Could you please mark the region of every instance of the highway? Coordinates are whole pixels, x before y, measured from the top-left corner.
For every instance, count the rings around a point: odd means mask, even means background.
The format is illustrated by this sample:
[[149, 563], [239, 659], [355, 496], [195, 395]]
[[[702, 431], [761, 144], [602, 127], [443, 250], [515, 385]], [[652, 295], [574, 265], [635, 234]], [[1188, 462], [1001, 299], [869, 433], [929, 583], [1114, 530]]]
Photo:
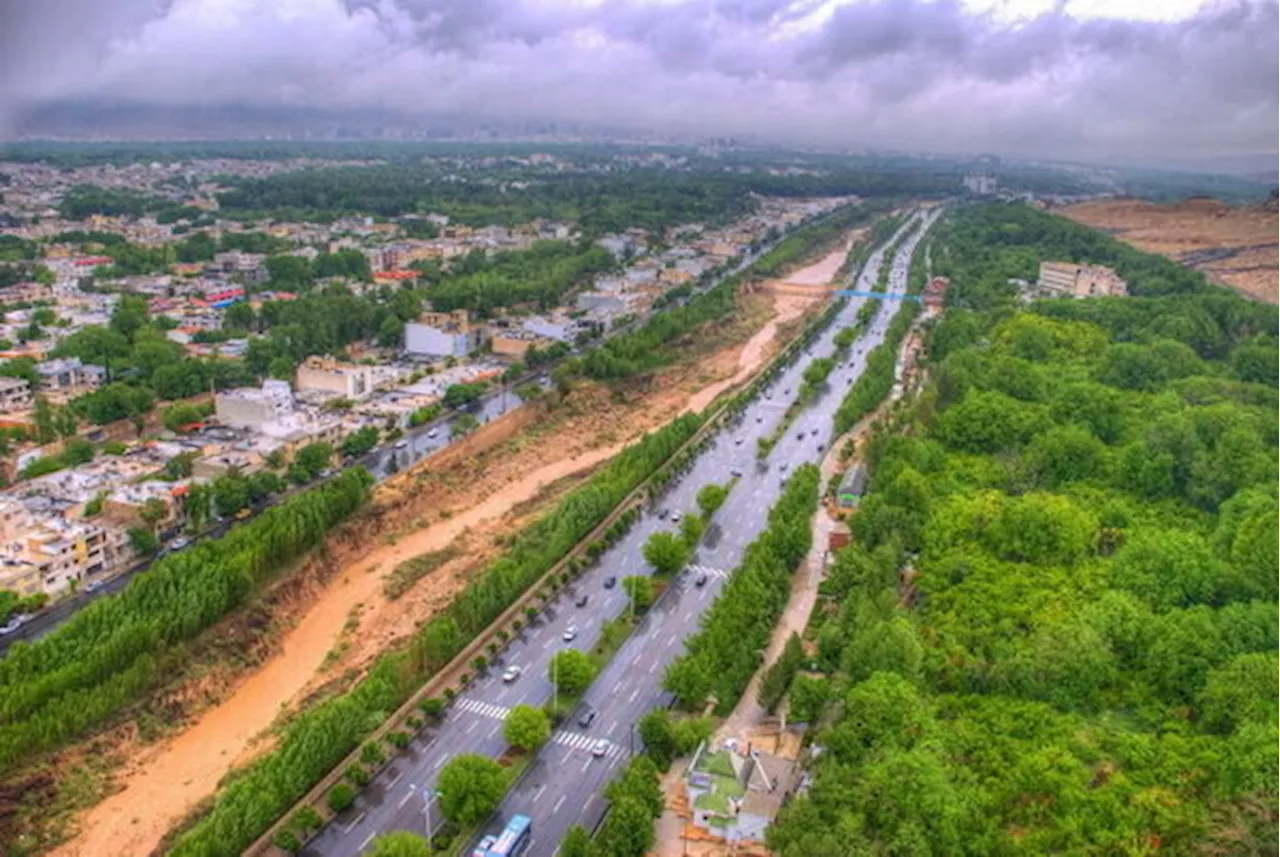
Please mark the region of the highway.
[[[453, 442], [452, 429], [459, 413], [452, 413], [433, 422], [406, 431], [400, 441], [380, 446], [347, 466], [364, 466], [378, 483], [414, 465], [419, 461]], [[16, 630], [0, 636], [0, 657], [14, 643], [20, 641], [32, 642], [53, 631], [80, 609], [97, 598], [120, 592], [136, 574], [146, 571], [156, 559], [136, 563], [124, 571], [96, 577], [99, 586], [91, 591], [80, 590], [32, 616]], [[531, 380], [549, 388], [549, 383], [541, 380], [552, 367], [548, 366], [480, 397], [468, 410], [482, 425], [519, 407], [524, 403], [511, 389]], [[789, 234], [793, 229], [754, 252], [744, 255], [736, 265], [697, 290], [701, 292], [707, 291], [751, 265]], [[251, 508], [256, 513], [318, 483], [314, 482], [289, 490]], [[238, 521], [228, 518], [191, 541], [222, 537]], [[609, 331], [605, 338], [618, 335], [645, 322], [648, 318], [640, 318], [625, 326]], [[807, 221], [794, 228], [801, 228], [813, 221]], [[581, 353], [576, 347], [569, 356]]]
[[[698, 457], [692, 466], [576, 584], [576, 592], [590, 596], [586, 607], [574, 608], [575, 592], [566, 593], [500, 656], [499, 662], [454, 702], [440, 726], [425, 732], [360, 795], [355, 806], [343, 813], [303, 850], [303, 854], [336, 857], [361, 854], [378, 833], [394, 830], [426, 831], [423, 789], [433, 787], [438, 770], [454, 755], [473, 752], [496, 757], [507, 747], [501, 731], [506, 712], [519, 702], [541, 707], [553, 694], [546, 671], [552, 654], [563, 647], [590, 649], [602, 623], [627, 607], [619, 587], [604, 589], [605, 578], [649, 573], [640, 551], [650, 533], [677, 525], [658, 516], [659, 508], [694, 512], [696, 492], [707, 483], [728, 483], [734, 470], [743, 474], [716, 516], [688, 569], [650, 610], [631, 636], [585, 694], [579, 709], [561, 725], [505, 800], [485, 832], [497, 832], [514, 812], [533, 817], [532, 856], [553, 854], [565, 831], [576, 822], [593, 828], [606, 810], [602, 791], [638, 744], [632, 726], [646, 711], [670, 702], [660, 685], [664, 668], [683, 650], [684, 639], [697, 629], [699, 618], [761, 529], [790, 469], [820, 456], [820, 447], [830, 442], [833, 414], [849, 385], [863, 370], [867, 353], [881, 340], [897, 303], [887, 301], [862, 338], [854, 344], [850, 359], [833, 371], [825, 388], [779, 440], [765, 462], [756, 461], [756, 439], [771, 433], [798, 391], [807, 359], [831, 354], [835, 332], [853, 323], [862, 300], [854, 299], [796, 360]], [[896, 255], [888, 290], [904, 291], [914, 237]], [[859, 288], [873, 288], [885, 247], [872, 253], [858, 281]], [[524, 675], [510, 684], [502, 682], [501, 671], [511, 664], [523, 666]], [[596, 719], [587, 730], [576, 725], [581, 710], [595, 709]], [[605, 757], [595, 758], [589, 749], [600, 738], [609, 741]], [[692, 580], [700, 570], [708, 572], [708, 585], [696, 588]], [[571, 643], [561, 639], [570, 623], [579, 631]], [[437, 803], [432, 801], [433, 825], [442, 823]], [[913, 218], [901, 230], [920, 223]]]

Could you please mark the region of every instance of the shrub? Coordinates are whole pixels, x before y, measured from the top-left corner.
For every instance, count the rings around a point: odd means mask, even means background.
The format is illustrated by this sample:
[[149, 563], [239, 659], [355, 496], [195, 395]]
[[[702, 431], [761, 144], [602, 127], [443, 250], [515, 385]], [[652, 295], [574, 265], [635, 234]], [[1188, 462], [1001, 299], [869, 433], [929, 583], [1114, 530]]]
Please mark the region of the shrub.
[[298, 836], [291, 830], [287, 828], [283, 828], [278, 830], [273, 838], [273, 843], [282, 850], [292, 853], [299, 851], [302, 846]]
[[432, 697], [421, 700], [418, 704], [418, 707], [425, 716], [433, 718], [439, 717], [443, 713], [445, 706], [444, 701], [436, 697]]
[[323, 820], [319, 813], [312, 806], [308, 805], [299, 809], [294, 815], [290, 822], [292, 828], [305, 834], [322, 826]]
[[358, 788], [362, 788], [368, 784], [370, 780], [370, 774], [367, 768], [357, 763], [349, 766], [344, 773], [344, 777], [351, 783]]
[[356, 788], [346, 783], [339, 783], [330, 790], [327, 796], [326, 801], [330, 809], [335, 813], [341, 813], [354, 803], [356, 795]]
[[411, 741], [411, 737], [408, 733], [401, 731], [392, 731], [386, 737], [387, 742], [398, 749], [403, 749], [407, 747]]
[[385, 751], [378, 742], [372, 740], [365, 743], [361, 751], [360, 758], [363, 763], [375, 766], [382, 764], [386, 759], [386, 755]]

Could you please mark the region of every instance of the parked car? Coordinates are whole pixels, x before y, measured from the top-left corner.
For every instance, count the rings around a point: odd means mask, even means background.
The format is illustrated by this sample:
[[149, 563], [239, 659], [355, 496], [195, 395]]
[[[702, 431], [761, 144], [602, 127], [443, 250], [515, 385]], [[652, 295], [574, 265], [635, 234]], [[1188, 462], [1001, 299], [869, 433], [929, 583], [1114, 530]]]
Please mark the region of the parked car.
[[523, 673], [523, 668], [518, 665], [511, 665], [502, 673], [502, 680], [506, 683], [511, 683], [518, 679]]

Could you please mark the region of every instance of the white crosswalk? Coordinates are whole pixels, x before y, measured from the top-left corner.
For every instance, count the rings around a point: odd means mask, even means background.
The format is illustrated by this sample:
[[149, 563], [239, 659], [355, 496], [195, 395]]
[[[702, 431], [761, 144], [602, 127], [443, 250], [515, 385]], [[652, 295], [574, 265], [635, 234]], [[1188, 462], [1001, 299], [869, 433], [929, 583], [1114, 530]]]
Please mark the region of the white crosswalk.
[[[553, 734], [551, 741], [574, 750], [581, 750], [585, 752], [590, 752], [592, 748], [600, 739], [581, 733], [562, 730]], [[605, 756], [609, 758], [615, 758], [624, 753], [624, 748], [612, 742], [606, 742], [607, 746]]]
[[692, 564], [687, 567], [690, 572], [696, 575], [705, 573], [710, 577], [714, 577], [720, 579], [728, 579], [729, 575], [727, 571], [713, 567], [696, 564]]
[[463, 698], [457, 701], [457, 709], [496, 719], [504, 720], [510, 712], [509, 708], [468, 698]]

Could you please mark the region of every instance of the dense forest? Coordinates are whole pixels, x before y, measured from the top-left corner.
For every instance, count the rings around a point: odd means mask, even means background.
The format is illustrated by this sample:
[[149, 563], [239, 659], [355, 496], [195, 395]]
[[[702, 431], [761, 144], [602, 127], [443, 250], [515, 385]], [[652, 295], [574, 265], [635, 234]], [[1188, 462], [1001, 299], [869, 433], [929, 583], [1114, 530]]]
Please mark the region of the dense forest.
[[[877, 432], [870, 446], [871, 491], [853, 522], [854, 545], [838, 553], [809, 632], [818, 654], [791, 687], [792, 718], [812, 721], [821, 747], [813, 789], [787, 806], [768, 836], [781, 857], [833, 857], [850, 854], [1273, 853], [1277, 834], [1277, 351], [1275, 310], [1210, 287], [1198, 278], [1070, 223], [1021, 206], [988, 205], [961, 209], [939, 230], [933, 256], [953, 278], [951, 307], [930, 336], [931, 381], [918, 399]], [[1042, 257], [1111, 262], [1130, 278], [1137, 297], [1016, 305], [1004, 278], [1027, 275]]]

